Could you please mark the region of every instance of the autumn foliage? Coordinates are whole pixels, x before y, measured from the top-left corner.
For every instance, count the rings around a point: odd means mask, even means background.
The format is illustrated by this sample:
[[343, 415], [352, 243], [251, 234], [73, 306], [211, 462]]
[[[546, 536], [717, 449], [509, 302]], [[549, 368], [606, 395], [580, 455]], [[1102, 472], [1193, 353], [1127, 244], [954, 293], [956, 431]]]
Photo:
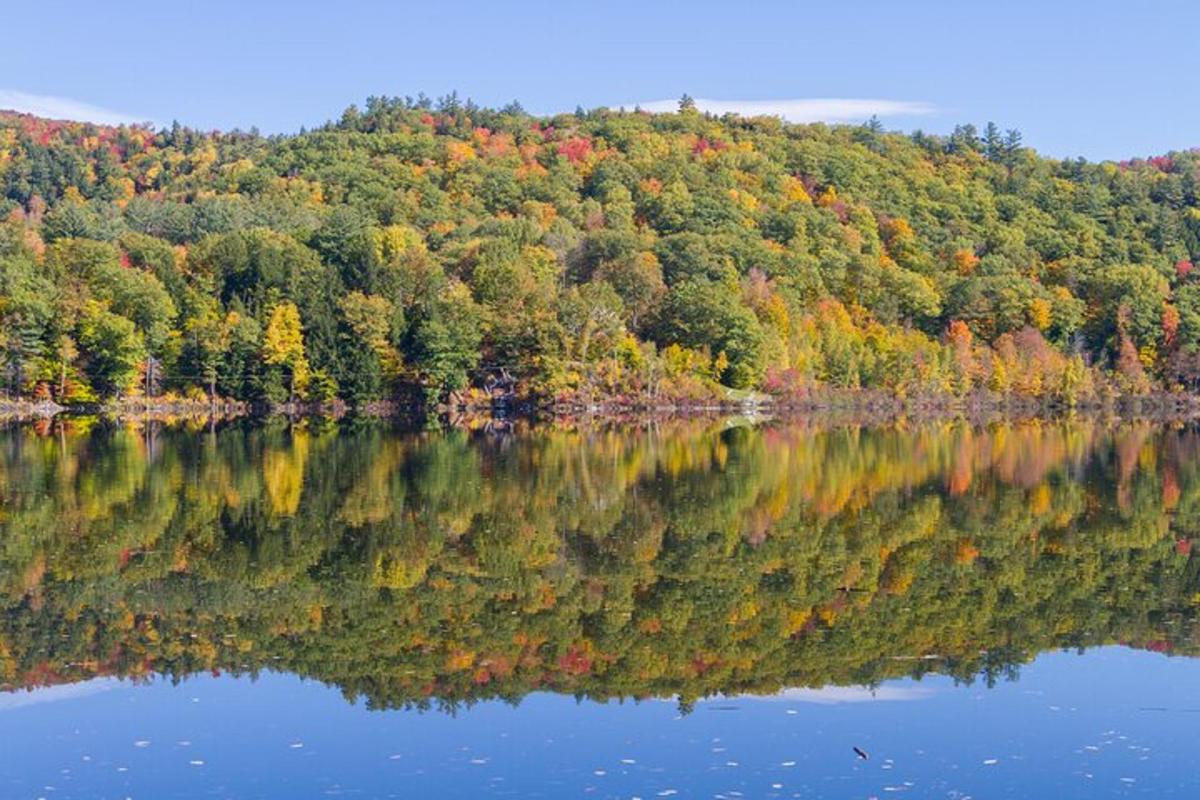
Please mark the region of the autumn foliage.
[[[789, 126], [773, 118], [708, 117], [688, 105], [673, 115], [599, 109], [536, 119], [515, 106], [486, 110], [452, 95], [439, 100], [372, 98], [327, 125], [291, 136], [101, 126], [0, 113], [0, 381], [9, 394], [81, 403], [142, 392], [148, 370], [162, 377], [158, 391], [177, 396], [214, 394], [248, 400], [488, 400], [500, 380], [518, 397], [541, 402], [659, 404], [724, 400], [751, 389], [800, 403], [834, 394], [953, 398], [1021, 395], [1070, 405], [1126, 394], [1200, 390], [1200, 290], [1192, 268], [1200, 249], [1200, 156], [1191, 151], [1117, 164], [1043, 159], [1013, 136], [993, 141], [967, 124], [948, 136], [888, 134], [874, 126]], [[283, 350], [278, 310], [295, 308]]]

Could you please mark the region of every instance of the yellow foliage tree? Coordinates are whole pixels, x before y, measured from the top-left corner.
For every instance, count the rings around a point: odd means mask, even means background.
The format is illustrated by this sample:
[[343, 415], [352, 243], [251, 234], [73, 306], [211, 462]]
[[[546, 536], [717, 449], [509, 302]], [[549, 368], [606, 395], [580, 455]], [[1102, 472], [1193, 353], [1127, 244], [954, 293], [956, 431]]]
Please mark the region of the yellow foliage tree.
[[302, 329], [299, 312], [295, 304], [288, 302], [281, 302], [272, 311], [263, 342], [263, 356], [265, 364], [285, 367], [290, 373], [290, 399], [305, 395], [310, 377], [310, 369], [305, 355]]

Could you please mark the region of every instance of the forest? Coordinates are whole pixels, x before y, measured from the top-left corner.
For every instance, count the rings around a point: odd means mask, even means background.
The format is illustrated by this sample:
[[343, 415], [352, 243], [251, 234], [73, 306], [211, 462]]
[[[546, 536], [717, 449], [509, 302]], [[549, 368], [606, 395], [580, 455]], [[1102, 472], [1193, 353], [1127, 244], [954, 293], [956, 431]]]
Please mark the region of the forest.
[[148, 395], [201, 402], [224, 398], [256, 403], [470, 403], [497, 389], [532, 403], [689, 403], [757, 395], [798, 402], [832, 393], [880, 392], [895, 397], [1029, 397], [1071, 405], [1095, 399], [1200, 390], [1200, 153], [1193, 150], [1117, 163], [1045, 158], [1023, 144], [1019, 131], [962, 124], [949, 135], [887, 132], [875, 119], [863, 125], [791, 125], [773, 117], [706, 116], [685, 96], [674, 114], [603, 108], [539, 118], [516, 104], [489, 110], [452, 95], [438, 99], [374, 97], [320, 127], [290, 135], [101, 126], [0, 113], [0, 383], [7, 397], [80, 405]]
[[965, 680], [1004, 681], [1041, 651], [1118, 643], [1169, 654], [1199, 655], [1200, 432], [1193, 428], [1090, 421], [1001, 423], [982, 428], [961, 422], [870, 429], [812, 424], [739, 426], [701, 420], [625, 428], [540, 427], [505, 436], [459, 430], [402, 434], [372, 421], [350, 430], [319, 421], [168, 428], [115, 425], [77, 417], [0, 429], [0, 690], [18, 690], [109, 676], [182, 680], [195, 673], [285, 671], [321, 680], [376, 708], [445, 706], [548, 690], [598, 699], [677, 697], [683, 705], [715, 693], [775, 692], [787, 687], [862, 684], [934, 671]]

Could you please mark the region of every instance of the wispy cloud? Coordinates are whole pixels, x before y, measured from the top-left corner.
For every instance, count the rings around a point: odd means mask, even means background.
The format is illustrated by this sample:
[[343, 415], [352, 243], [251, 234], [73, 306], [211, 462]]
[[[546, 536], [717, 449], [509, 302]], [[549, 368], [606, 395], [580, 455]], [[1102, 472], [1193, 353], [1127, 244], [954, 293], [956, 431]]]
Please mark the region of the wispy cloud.
[[[699, 110], [719, 115], [733, 113], [748, 117], [765, 115], [777, 116], [794, 123], [825, 122], [835, 123], [863, 121], [873, 116], [884, 117], [926, 115], [935, 113], [937, 109], [930, 103], [915, 101], [862, 98], [810, 98], [767, 100], [720, 100], [696, 98], [695, 103]], [[671, 111], [678, 109], [678, 99], [645, 102], [638, 104], [641, 109], [654, 112]]]
[[0, 88], [0, 110], [11, 110], [48, 118], [90, 122], [107, 125], [134, 124], [148, 121], [143, 117], [104, 108], [69, 98], [33, 94], [7, 89]]
[[119, 679], [104, 677], [71, 684], [66, 684], [29, 690], [15, 690], [0, 694], [0, 712], [25, 707], [69, 700], [93, 695], [114, 689], [121, 685]]
[[759, 701], [774, 702], [780, 701], [808, 703], [824, 705], [873, 702], [904, 702], [922, 700], [931, 696], [935, 692], [930, 688], [907, 686], [827, 686], [820, 688], [792, 688], [770, 695], [742, 695], [726, 698], [715, 698], [719, 700]]

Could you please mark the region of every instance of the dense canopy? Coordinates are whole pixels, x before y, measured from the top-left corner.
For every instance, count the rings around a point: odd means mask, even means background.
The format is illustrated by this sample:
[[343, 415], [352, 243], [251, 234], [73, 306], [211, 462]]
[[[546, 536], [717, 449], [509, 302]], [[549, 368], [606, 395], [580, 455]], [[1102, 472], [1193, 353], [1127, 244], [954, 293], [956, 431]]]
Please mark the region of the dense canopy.
[[9, 392], [71, 403], [146, 391], [269, 401], [342, 398], [356, 404], [404, 396], [436, 401], [505, 378], [530, 398], [708, 397], [732, 387], [801, 396], [820, 389], [873, 389], [900, 394], [1012, 393], [1069, 400], [1088, 395], [1196, 388], [1200, 379], [1200, 279], [1192, 268], [1200, 249], [1200, 155], [1193, 151], [1119, 164], [1047, 159], [1022, 146], [1019, 133], [962, 126], [949, 137], [884, 132], [876, 122], [860, 126], [788, 125], [775, 118], [711, 117], [682, 102], [679, 113], [599, 110], [535, 118], [515, 106], [485, 110], [451, 96], [440, 100], [372, 98], [319, 129], [288, 136], [104, 127], [0, 114], [0, 369]]

